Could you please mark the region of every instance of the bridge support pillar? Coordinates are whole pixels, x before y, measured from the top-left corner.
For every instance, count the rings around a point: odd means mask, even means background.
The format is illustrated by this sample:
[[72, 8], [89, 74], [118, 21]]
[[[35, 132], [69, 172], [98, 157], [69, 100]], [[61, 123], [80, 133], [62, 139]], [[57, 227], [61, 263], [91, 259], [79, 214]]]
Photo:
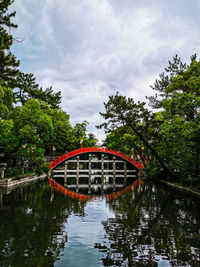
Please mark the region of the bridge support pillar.
[[124, 187], [126, 185], [127, 181], [127, 164], [128, 163], [124, 162]]
[[65, 165], [64, 174], [64, 186], [67, 186], [67, 161], [65, 161]]
[[78, 192], [79, 186], [79, 162], [80, 156], [77, 156], [77, 169], [76, 182], [76, 192]]
[[113, 156], [113, 188], [114, 192], [116, 188], [116, 158], [117, 157]]
[[91, 164], [92, 166], [91, 159], [91, 154], [89, 154], [89, 171], [88, 184], [89, 188], [88, 186], [88, 194], [92, 193], [91, 192]]

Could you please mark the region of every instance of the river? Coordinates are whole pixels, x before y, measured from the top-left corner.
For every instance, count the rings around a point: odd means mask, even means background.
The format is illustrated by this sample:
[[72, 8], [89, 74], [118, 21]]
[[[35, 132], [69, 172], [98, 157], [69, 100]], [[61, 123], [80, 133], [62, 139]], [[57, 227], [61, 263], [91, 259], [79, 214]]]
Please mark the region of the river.
[[92, 197], [87, 199], [76, 194], [69, 194], [50, 185], [48, 181], [41, 181], [22, 188], [18, 188], [7, 194], [0, 193], [0, 267], [17, 266], [35, 266], [78, 267], [117, 266], [200, 266], [200, 200], [171, 190], [165, 187], [149, 182], [139, 182], [121, 192], [104, 196]]

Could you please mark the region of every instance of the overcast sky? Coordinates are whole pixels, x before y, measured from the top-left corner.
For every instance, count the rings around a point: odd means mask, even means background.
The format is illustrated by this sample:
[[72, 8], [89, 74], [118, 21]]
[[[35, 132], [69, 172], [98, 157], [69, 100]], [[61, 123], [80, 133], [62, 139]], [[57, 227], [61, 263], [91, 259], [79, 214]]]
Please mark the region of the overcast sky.
[[152, 95], [150, 86], [167, 65], [168, 61], [177, 53], [184, 62], [189, 62], [190, 56], [196, 52], [199, 58], [200, 52], [200, 0], [194, 0], [106, 0], [16, 0], [12, 7], [17, 13], [14, 21], [18, 24], [18, 29], [12, 32], [15, 38], [20, 38], [25, 40], [21, 43], [15, 42], [13, 48], [14, 53], [21, 62], [21, 70], [26, 73], [34, 73], [38, 82], [45, 88], [52, 85], [55, 91], [62, 91], [62, 108], [69, 114], [72, 125], [87, 120], [90, 124], [88, 131], [92, 132], [100, 139], [104, 138], [103, 132], [94, 128], [102, 121], [99, 112], [104, 110], [103, 102], [108, 100], [108, 96], [115, 94], [117, 90], [123, 95], [130, 96], [137, 100], [144, 100], [146, 95]]

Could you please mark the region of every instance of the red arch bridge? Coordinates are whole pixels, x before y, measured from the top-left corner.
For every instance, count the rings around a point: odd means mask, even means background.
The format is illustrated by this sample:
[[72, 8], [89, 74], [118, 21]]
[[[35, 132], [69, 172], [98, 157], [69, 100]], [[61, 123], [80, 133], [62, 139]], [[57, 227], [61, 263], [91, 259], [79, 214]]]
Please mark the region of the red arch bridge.
[[85, 148], [82, 148], [72, 151], [61, 156], [54, 161], [50, 163], [50, 167], [52, 171], [52, 177], [63, 184], [69, 188], [77, 188], [75, 189], [87, 187], [88, 189], [88, 193], [90, 193], [92, 188], [98, 185], [102, 187], [102, 188], [106, 186], [111, 185], [115, 187], [122, 187], [126, 184], [128, 180], [133, 180], [136, 176], [138, 171], [142, 169], [143, 165], [139, 162], [137, 162], [132, 158], [118, 151], [105, 148], [106, 147], [89, 147]]

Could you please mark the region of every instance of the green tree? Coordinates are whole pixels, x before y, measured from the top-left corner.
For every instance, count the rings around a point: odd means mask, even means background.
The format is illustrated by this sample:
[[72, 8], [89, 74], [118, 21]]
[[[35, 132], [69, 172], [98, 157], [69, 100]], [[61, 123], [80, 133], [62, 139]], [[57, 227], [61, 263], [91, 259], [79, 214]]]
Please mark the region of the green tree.
[[86, 121], [81, 122], [83, 123], [76, 123], [76, 124], [73, 129], [73, 145], [74, 149], [77, 149], [81, 147], [93, 147], [97, 146], [97, 143], [98, 141], [94, 134], [91, 133], [87, 134], [87, 127], [89, 123]]
[[81, 145], [84, 146], [87, 136], [86, 138], [86, 130], [88, 123], [87, 121], [83, 121], [82, 123], [76, 123], [74, 127], [73, 128], [73, 135], [74, 139], [73, 141], [74, 149], [76, 149], [80, 148]]
[[187, 67], [187, 65], [182, 63], [181, 58], [176, 55], [174, 56], [172, 61], [169, 61], [169, 65], [165, 68], [166, 73], [164, 72], [163, 72], [159, 75], [159, 79], [156, 79], [154, 85], [150, 86], [152, 89], [156, 91], [156, 93], [154, 96], [146, 97], [149, 101], [149, 105], [155, 109], [161, 108], [162, 106], [162, 102], [163, 100], [168, 98], [169, 95], [167, 91], [168, 91], [168, 87], [169, 87], [173, 79], [178, 76], [183, 74], [185, 71]]
[[46, 150], [46, 154], [50, 154], [53, 146], [56, 148], [56, 154], [59, 155], [63, 154], [67, 151], [73, 150], [73, 130], [71, 125], [69, 121], [69, 115], [61, 109], [53, 109], [49, 108], [48, 110], [48, 114], [51, 118], [54, 130], [52, 136], [45, 145]]
[[[199, 176], [200, 157], [200, 117], [199, 113], [200, 107], [200, 61], [198, 61], [196, 55], [191, 57], [191, 61], [189, 65], [183, 64], [178, 56], [174, 57], [172, 62], [169, 61], [169, 66], [165, 69], [166, 73], [163, 72], [160, 76], [160, 80], [157, 80], [152, 88], [157, 91], [154, 96], [148, 97], [150, 106], [155, 109], [151, 112], [145, 108], [145, 103], [135, 103], [133, 99], [117, 95], [109, 97], [109, 101], [105, 105], [106, 112], [101, 114], [106, 121], [99, 127], [104, 127], [108, 134], [106, 141], [109, 145], [119, 146], [123, 144], [125, 135], [129, 133], [132, 137], [136, 136], [138, 139], [136, 143], [138, 147], [138, 142], [146, 147], [145, 151], [152, 156], [147, 171], [151, 169], [151, 174], [161, 174], [162, 168], [168, 176], [177, 177], [177, 174], [188, 182], [188, 175]], [[192, 180], [192, 184], [199, 184], [198, 178]]]
[[179, 175], [187, 177], [188, 174], [199, 175], [200, 157], [200, 134], [199, 129], [200, 125], [199, 122], [200, 94], [200, 61], [198, 61], [196, 55], [191, 56], [191, 61], [189, 65], [183, 64], [178, 56], [174, 57], [172, 62], [169, 62], [169, 66], [165, 69], [167, 74], [163, 73], [160, 76], [160, 80], [156, 80], [156, 82], [152, 88], [158, 92], [155, 96], [149, 98], [150, 104], [154, 108], [161, 108], [163, 112], [157, 112], [160, 114], [161, 122], [159, 129], [159, 148], [160, 152], [170, 166], [174, 166], [179, 171]]
[[87, 134], [87, 135], [85, 143], [85, 146], [89, 147], [93, 147], [97, 146], [98, 140], [94, 134], [92, 133], [91, 133]]
[[14, 96], [15, 102], [20, 102], [23, 104], [28, 100], [33, 98], [38, 99], [39, 99], [48, 103], [51, 108], [59, 108], [59, 106], [61, 102], [61, 92], [53, 93], [53, 91], [52, 87], [50, 87], [46, 89], [45, 90], [36, 83], [36, 79], [33, 74], [25, 74], [21, 72], [19, 72], [16, 82]]
[[10, 117], [10, 111], [12, 107], [13, 97], [12, 90], [9, 88], [5, 86], [1, 86], [0, 84], [0, 143], [3, 143], [4, 141], [4, 140], [12, 128], [13, 126], [13, 121]]
[[[164, 152], [169, 164], [175, 161], [181, 174], [184, 175], [187, 173], [192, 173], [199, 174], [200, 148], [200, 130], [199, 132], [200, 125], [199, 121], [200, 95], [200, 61], [197, 62], [196, 55], [192, 56], [190, 65], [186, 66], [184, 70], [172, 78], [170, 83], [167, 88], [163, 89], [163, 99], [160, 103], [163, 110], [162, 113], [163, 123], [160, 128], [159, 136], [161, 140], [160, 145], [160, 152]], [[162, 149], [164, 145], [166, 149]]]
[[140, 139], [147, 150], [151, 151], [151, 154], [155, 157], [157, 161], [166, 173], [167, 175], [174, 176], [173, 172], [167, 167], [165, 163], [151, 143], [151, 137], [148, 133], [149, 126], [151, 125], [151, 120], [153, 116], [149, 110], [145, 108], [145, 102], [139, 103], [141, 102], [135, 103], [132, 98], [127, 98], [124, 96], [120, 96], [118, 93], [114, 96], [110, 96], [108, 102], [104, 103], [105, 107], [105, 113], [100, 113], [103, 117], [107, 121], [99, 126], [97, 127], [104, 127], [107, 132], [111, 132], [116, 129], [122, 126], [129, 127], [133, 130], [134, 134]]
[[20, 62], [10, 50], [13, 43], [15, 41], [13, 37], [10, 33], [10, 29], [18, 28], [16, 24], [12, 23], [11, 19], [16, 16], [16, 12], [9, 13], [8, 10], [9, 6], [15, 1], [11, 0], [1, 0], [0, 3], [0, 80], [1, 84], [5, 85], [13, 89], [14, 95], [14, 101], [23, 103], [28, 100], [32, 98], [36, 98], [46, 102], [53, 108], [58, 108], [60, 104], [61, 100], [61, 92], [53, 93], [52, 86], [44, 90], [36, 83], [33, 74], [25, 74], [19, 71], [18, 69]]
[[39, 162], [43, 160], [44, 156], [45, 148], [45, 144], [51, 137], [53, 133], [53, 126], [51, 118], [43, 107], [43, 105], [47, 105], [43, 102], [38, 100], [33, 99], [26, 102], [23, 107], [17, 106], [13, 112], [12, 116], [14, 123], [14, 127], [11, 133], [8, 138], [6, 147], [5, 149], [7, 153], [11, 153], [11, 155], [19, 160], [23, 158], [27, 158], [30, 162], [37, 160]]
[[12, 53], [10, 50], [11, 46], [12, 45], [14, 40], [13, 36], [9, 33], [8, 33], [7, 29], [13, 29], [17, 27], [18, 26], [11, 22], [12, 17], [14, 17], [16, 13], [17, 12], [8, 13], [8, 8], [13, 2], [13, 0], [2, 0], [0, 3], [0, 81], [4, 83], [10, 87], [12, 87], [16, 77], [18, 73], [18, 67], [20, 63]]
[[135, 134], [131, 128], [126, 126], [122, 126], [114, 130], [109, 134], [106, 137], [103, 144], [107, 147], [109, 148], [118, 150], [130, 156], [133, 156], [137, 161], [139, 156], [145, 167], [146, 163], [146, 160], [148, 156], [147, 150], [143, 150], [143, 144], [140, 140]]

